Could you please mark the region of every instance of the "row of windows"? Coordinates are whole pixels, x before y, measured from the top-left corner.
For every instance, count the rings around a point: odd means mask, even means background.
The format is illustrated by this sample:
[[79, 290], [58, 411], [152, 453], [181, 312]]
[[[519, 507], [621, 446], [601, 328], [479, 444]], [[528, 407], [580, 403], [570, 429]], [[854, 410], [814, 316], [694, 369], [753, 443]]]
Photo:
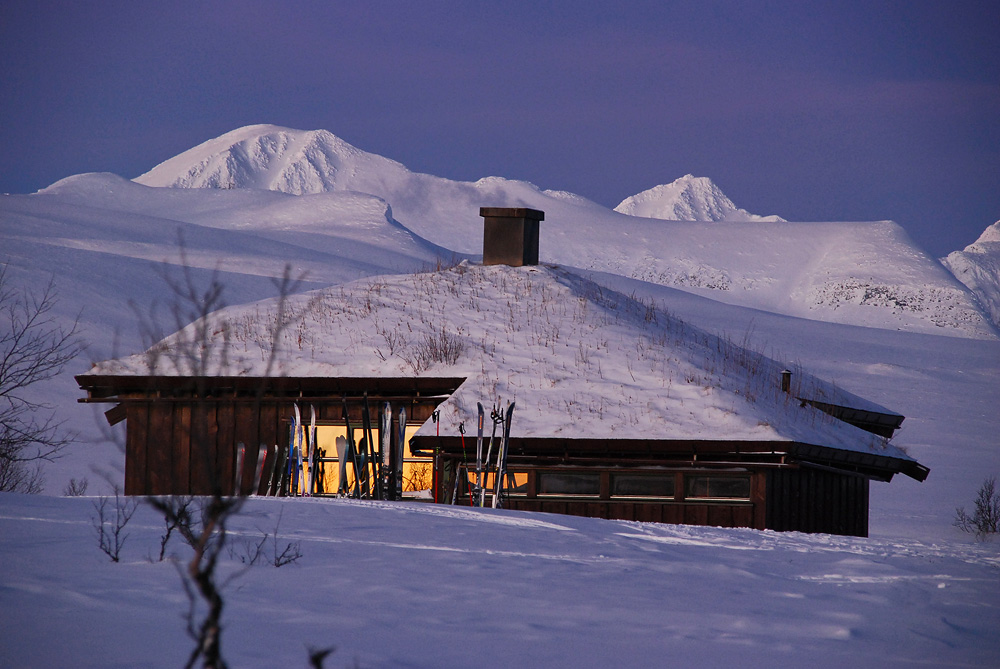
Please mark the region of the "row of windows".
[[[729, 475], [678, 473], [673, 472], [655, 473], [612, 473], [607, 473], [609, 494], [614, 497], [676, 498], [678, 486], [682, 487], [684, 498], [750, 500], [750, 474]], [[600, 497], [602, 472], [558, 471], [542, 471], [536, 472], [536, 495], [583, 496]], [[524, 491], [524, 486], [519, 486], [518, 492]]]

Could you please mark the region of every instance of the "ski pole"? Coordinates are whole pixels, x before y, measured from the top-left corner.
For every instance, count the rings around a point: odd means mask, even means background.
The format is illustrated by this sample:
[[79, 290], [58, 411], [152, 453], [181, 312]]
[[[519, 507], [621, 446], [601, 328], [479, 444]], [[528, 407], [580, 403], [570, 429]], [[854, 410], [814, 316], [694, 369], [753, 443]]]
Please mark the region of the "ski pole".
[[[463, 458], [463, 468], [464, 466], [469, 498], [469, 505], [474, 506], [472, 499], [471, 481], [469, 481], [467, 456], [466, 455], [466, 450], [464, 438], [465, 432], [464, 421], [459, 424], [459, 430], [461, 439]], [[459, 474], [456, 471], [456, 476]]]
[[[438, 448], [436, 445], [432, 480], [434, 503], [439, 503], [439, 487], [442, 483], [439, 479], [438, 464]], [[436, 429], [436, 435], [439, 442], [440, 433], [439, 410], [434, 410], [431, 417]]]

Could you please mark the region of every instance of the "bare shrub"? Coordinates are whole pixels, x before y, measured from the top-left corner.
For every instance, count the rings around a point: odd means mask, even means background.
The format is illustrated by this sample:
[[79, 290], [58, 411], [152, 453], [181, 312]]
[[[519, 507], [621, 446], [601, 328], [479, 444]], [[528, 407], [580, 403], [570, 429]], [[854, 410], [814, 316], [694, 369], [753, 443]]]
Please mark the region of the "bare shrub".
[[66, 364], [82, 352], [83, 344], [78, 335], [78, 322], [66, 327], [59, 325], [53, 313], [57, 300], [53, 281], [39, 291], [12, 288], [7, 278], [7, 264], [0, 265], [0, 490], [34, 494], [42, 492], [41, 462], [54, 460], [73, 438], [62, 431], [62, 423], [56, 420], [52, 406], [32, 398], [28, 391], [30, 387], [57, 376]]
[[[148, 497], [147, 503], [164, 515], [167, 531], [161, 542], [161, 557], [172, 532], [176, 531], [194, 551], [185, 568], [178, 567], [189, 605], [186, 617], [188, 635], [195, 643], [185, 666], [225, 667], [221, 646], [223, 604], [223, 590], [229, 580], [221, 580], [217, 567], [229, 540], [228, 525], [241, 509], [245, 498], [230, 496], [225, 474], [218, 469], [211, 455], [208, 421], [203, 417], [191, 433], [191, 458], [200, 458], [209, 475], [210, 495], [198, 499], [195, 509], [190, 497]], [[149, 347], [145, 356], [150, 376], [176, 375], [194, 379], [194, 397], [207, 398], [206, 377], [231, 373], [229, 354], [233, 339], [230, 324], [219, 317], [218, 312], [225, 306], [222, 299], [223, 287], [215, 271], [207, 286], [199, 286], [189, 265], [181, 239], [181, 276], [171, 276], [165, 269], [163, 276], [174, 296], [169, 311], [175, 333], [167, 340], [158, 339], [163, 329], [157, 321], [155, 308], [148, 318], [137, 313]], [[287, 300], [300, 283], [291, 277], [291, 266], [286, 266], [282, 279], [275, 282], [278, 294], [275, 317], [268, 327], [269, 346], [261, 384], [253, 398], [258, 408], [265, 390], [264, 379], [269, 378], [276, 362], [280, 342], [290, 321]], [[196, 413], [206, 417], [208, 411]]]
[[407, 341], [404, 335], [399, 331], [395, 329], [378, 328], [377, 332], [382, 336], [386, 343], [389, 356], [395, 355], [404, 349], [407, 345]]
[[[255, 565], [265, 555], [265, 546], [270, 538], [271, 548], [268, 561], [275, 569], [298, 561], [302, 556], [300, 542], [284, 542], [279, 539], [282, 512], [280, 511], [272, 533], [262, 533], [260, 539], [246, 539], [230, 547], [230, 556], [249, 566]], [[284, 544], [279, 551], [279, 545]]]
[[996, 477], [989, 477], [982, 484], [977, 494], [974, 512], [970, 515], [966, 512], [964, 507], [957, 507], [954, 525], [963, 531], [976, 534], [978, 539], [983, 540], [990, 535], [1000, 531], [1000, 495], [996, 494]]
[[99, 547], [113, 562], [119, 562], [122, 548], [129, 535], [123, 531], [138, 507], [138, 501], [133, 498], [125, 498], [121, 493], [121, 487], [114, 486], [114, 518], [108, 508], [109, 497], [101, 496], [94, 504], [97, 515], [92, 521], [98, 535]]
[[449, 332], [444, 327], [424, 336], [415, 346], [409, 363], [415, 373], [419, 373], [439, 363], [448, 364], [455, 364], [465, 350], [466, 346], [465, 341], [458, 336]]
[[69, 497], [76, 497], [85, 495], [86, 492], [89, 485], [89, 480], [85, 477], [79, 481], [72, 477], [64, 489], [63, 495]]
[[160, 550], [158, 561], [164, 561], [166, 553], [166, 548], [172, 535], [182, 523], [190, 525], [192, 521], [191, 509], [194, 503], [194, 498], [189, 496], [173, 498], [170, 503], [176, 512], [169, 514], [164, 514], [165, 529], [164, 533], [161, 537]]
[[259, 540], [245, 538], [237, 542], [232, 542], [228, 549], [230, 557], [238, 560], [245, 565], [252, 566], [256, 564], [262, 554], [263, 549], [268, 537], [268, 533], [263, 533]]

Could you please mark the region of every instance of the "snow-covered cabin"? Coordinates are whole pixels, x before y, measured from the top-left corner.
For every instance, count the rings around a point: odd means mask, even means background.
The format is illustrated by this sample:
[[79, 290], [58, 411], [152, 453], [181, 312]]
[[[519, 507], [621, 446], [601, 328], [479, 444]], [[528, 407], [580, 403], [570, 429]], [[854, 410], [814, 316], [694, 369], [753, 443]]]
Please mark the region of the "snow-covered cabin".
[[[636, 520], [867, 535], [869, 480], [889, 481], [898, 472], [923, 481], [929, 471], [888, 441], [904, 417], [721, 336], [705, 332], [672, 316], [667, 305], [636, 299], [605, 288], [568, 268], [527, 264], [520, 266], [463, 264], [425, 273], [374, 277], [295, 296], [282, 305], [268, 301], [225, 309], [172, 335], [145, 354], [104, 362], [77, 379], [89, 402], [112, 402], [108, 422], [126, 421], [126, 494], [205, 494], [215, 485], [244, 494], [268, 492], [267, 474], [252, 489], [256, 471], [268, 471], [278, 450], [266, 448], [260, 463], [256, 446], [288, 448], [296, 403], [306, 424], [315, 416], [318, 443], [327, 455], [316, 491], [333, 495], [341, 485], [335, 443], [347, 433], [394, 451], [404, 441], [407, 483], [439, 503], [469, 504], [475, 478], [477, 403], [486, 406], [486, 441], [492, 432], [491, 410], [515, 403], [510, 435], [506, 508]], [[485, 215], [528, 218], [527, 258], [541, 212], [482, 210]], [[236, 481], [237, 444], [249, 446], [241, 481]], [[405, 491], [388, 483], [382, 495], [397, 498]], [[401, 409], [406, 411], [405, 432], [399, 430]]]

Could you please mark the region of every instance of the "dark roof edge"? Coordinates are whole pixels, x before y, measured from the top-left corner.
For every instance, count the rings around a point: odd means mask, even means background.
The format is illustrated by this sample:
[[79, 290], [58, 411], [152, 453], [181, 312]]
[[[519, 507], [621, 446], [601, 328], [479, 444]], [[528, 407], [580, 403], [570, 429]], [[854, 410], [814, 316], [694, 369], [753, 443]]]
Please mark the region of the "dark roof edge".
[[277, 376], [268, 378], [248, 376], [155, 376], [83, 374], [75, 377], [80, 389], [88, 392], [89, 401], [113, 401], [120, 395], [134, 393], [170, 392], [185, 393], [197, 392], [251, 394], [260, 391], [262, 382], [266, 391], [284, 396], [309, 395], [345, 395], [414, 393], [422, 395], [451, 394], [465, 381], [465, 377], [310, 377]]

